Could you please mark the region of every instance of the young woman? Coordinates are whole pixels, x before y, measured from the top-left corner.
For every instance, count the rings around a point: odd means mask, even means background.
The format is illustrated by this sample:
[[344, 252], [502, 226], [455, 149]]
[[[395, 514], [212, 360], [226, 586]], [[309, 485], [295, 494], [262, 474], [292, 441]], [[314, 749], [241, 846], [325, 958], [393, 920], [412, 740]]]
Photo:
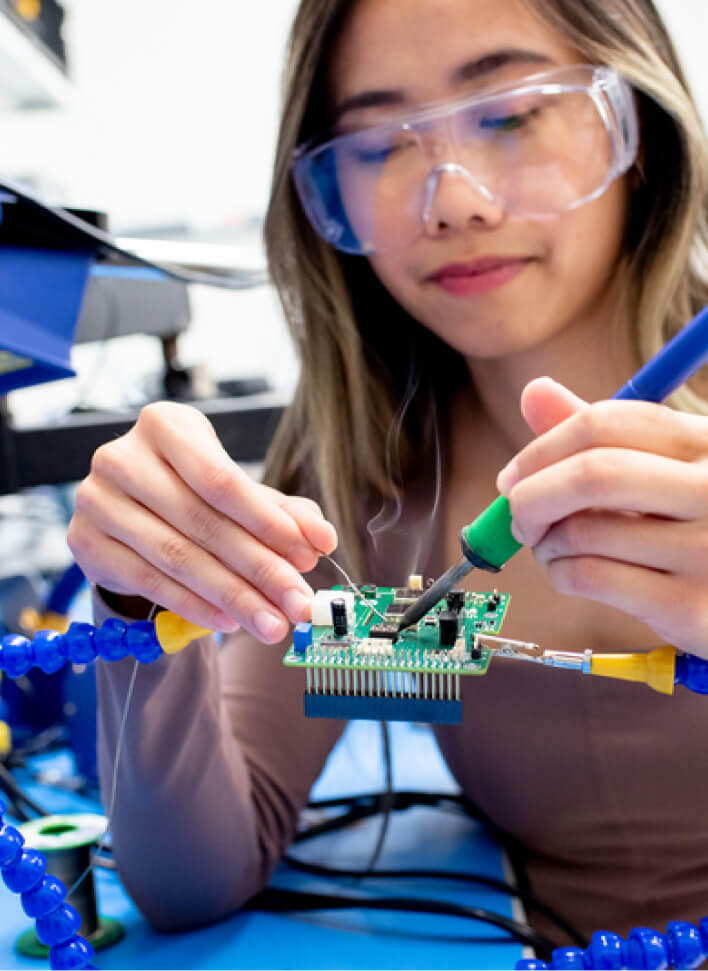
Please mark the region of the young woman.
[[[253, 483], [226, 457], [205, 418], [175, 404], [150, 405], [127, 436], [100, 449], [79, 494], [69, 539], [77, 560], [97, 587], [97, 615], [145, 616], [153, 601], [227, 636], [221, 653], [209, 637], [138, 672], [118, 778], [113, 844], [123, 880], [145, 915], [159, 928], [185, 928], [231, 912], [263, 885], [294, 834], [298, 813], [343, 725], [302, 717], [300, 678], [281, 666], [290, 624], [307, 617], [312, 588], [340, 581], [324, 558], [307, 584], [301, 577], [331, 550], [358, 580], [398, 584], [412, 571], [435, 577], [460, 554], [458, 532], [502, 490], [510, 498], [515, 534], [525, 545], [496, 582], [513, 597], [504, 632], [562, 650], [647, 650], [666, 642], [708, 658], [708, 426], [699, 383], [675, 396], [675, 407], [607, 401], [648, 356], [708, 301], [706, 213], [708, 161], [701, 125], [669, 39], [651, 0], [302, 0], [292, 32], [282, 123], [266, 230], [270, 267], [302, 360], [301, 382], [269, 452], [264, 485]], [[708, 907], [708, 701], [684, 691], [665, 698], [639, 686], [507, 663], [464, 685], [467, 722], [435, 730], [441, 748], [463, 791], [524, 845], [532, 889], [586, 931], [699, 919]], [[100, 768], [109, 784], [118, 728], [132, 667], [126, 662], [99, 668]]]

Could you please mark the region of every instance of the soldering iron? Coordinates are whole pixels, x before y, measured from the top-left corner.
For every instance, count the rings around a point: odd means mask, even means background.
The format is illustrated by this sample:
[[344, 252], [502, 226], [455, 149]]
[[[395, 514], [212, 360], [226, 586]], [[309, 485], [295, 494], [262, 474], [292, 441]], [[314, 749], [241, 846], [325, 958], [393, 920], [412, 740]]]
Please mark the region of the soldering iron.
[[[404, 611], [398, 625], [399, 633], [417, 622], [456, 586], [459, 581], [475, 567], [495, 573], [523, 546], [511, 534], [511, 514], [508, 499], [500, 495], [474, 520], [462, 528], [460, 536], [463, 558], [449, 569]], [[682, 384], [708, 360], [708, 306], [703, 309], [684, 327], [618, 391], [613, 395], [613, 399], [661, 402]]]

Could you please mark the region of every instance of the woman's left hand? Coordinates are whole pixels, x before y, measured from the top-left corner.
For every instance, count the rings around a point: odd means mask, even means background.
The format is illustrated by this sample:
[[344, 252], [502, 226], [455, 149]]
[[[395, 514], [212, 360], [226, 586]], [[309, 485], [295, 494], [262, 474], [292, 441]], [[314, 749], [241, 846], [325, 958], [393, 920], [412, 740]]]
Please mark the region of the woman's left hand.
[[514, 537], [532, 549], [537, 560], [546, 567], [553, 587], [560, 593], [579, 595], [619, 608], [650, 626], [662, 640], [682, 650], [708, 658], [708, 417], [686, 414], [655, 403], [611, 400], [588, 404], [548, 377], [529, 382], [522, 395], [522, 413], [538, 438], [521, 450], [499, 475], [496, 486], [509, 499]]

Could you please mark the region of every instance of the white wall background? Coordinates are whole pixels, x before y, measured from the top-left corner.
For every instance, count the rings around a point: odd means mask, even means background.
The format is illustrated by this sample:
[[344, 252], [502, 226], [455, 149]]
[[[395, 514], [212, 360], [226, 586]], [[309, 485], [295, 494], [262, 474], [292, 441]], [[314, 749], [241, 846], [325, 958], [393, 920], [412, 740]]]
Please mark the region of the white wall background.
[[271, 150], [276, 124], [280, 65], [287, 32], [296, 0], [65, 0], [66, 14], [64, 33], [76, 95], [74, 107], [69, 112], [7, 115], [0, 120], [5, 132], [0, 150], [0, 168], [6, 172], [36, 174], [76, 204], [100, 207], [110, 212], [117, 228], [185, 220], [202, 227], [261, 211], [267, 195]]
[[[0, 115], [0, 173], [31, 178], [54, 201], [107, 210], [114, 231], [186, 223], [199, 235], [235, 233], [246, 218], [262, 214], [267, 196], [276, 123], [282, 53], [296, 0], [64, 0], [67, 15], [64, 29], [76, 99], [68, 111]], [[264, 372], [277, 384], [288, 384], [294, 379], [295, 365], [272, 293], [266, 290], [243, 295], [224, 294], [193, 288], [194, 325], [182, 344], [186, 363], [207, 362], [217, 377]], [[74, 361], [95, 394], [112, 401], [133, 397], [135, 381], [160, 367], [156, 342], [130, 338], [116, 342], [104, 359], [85, 347], [77, 350]], [[705, 53], [708, 34], [708, 0], [656, 0], [673, 33], [704, 115], [708, 120], [708, 66]], [[65, 382], [15, 396], [14, 408], [32, 415], [49, 400], [61, 410], [77, 395], [77, 383]], [[256, 233], [250, 234], [254, 263], [262, 260]]]

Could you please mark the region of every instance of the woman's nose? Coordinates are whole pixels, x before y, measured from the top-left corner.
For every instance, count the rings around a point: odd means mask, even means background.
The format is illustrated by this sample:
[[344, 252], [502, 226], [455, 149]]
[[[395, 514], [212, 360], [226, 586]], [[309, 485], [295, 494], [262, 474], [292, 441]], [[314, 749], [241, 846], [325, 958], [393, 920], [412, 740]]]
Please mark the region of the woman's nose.
[[476, 225], [480, 228], [495, 228], [503, 222], [506, 216], [504, 206], [485, 186], [477, 182], [463, 166], [455, 163], [445, 163], [432, 170], [427, 181], [422, 216], [427, 235], [435, 236], [450, 230], [464, 230]]

